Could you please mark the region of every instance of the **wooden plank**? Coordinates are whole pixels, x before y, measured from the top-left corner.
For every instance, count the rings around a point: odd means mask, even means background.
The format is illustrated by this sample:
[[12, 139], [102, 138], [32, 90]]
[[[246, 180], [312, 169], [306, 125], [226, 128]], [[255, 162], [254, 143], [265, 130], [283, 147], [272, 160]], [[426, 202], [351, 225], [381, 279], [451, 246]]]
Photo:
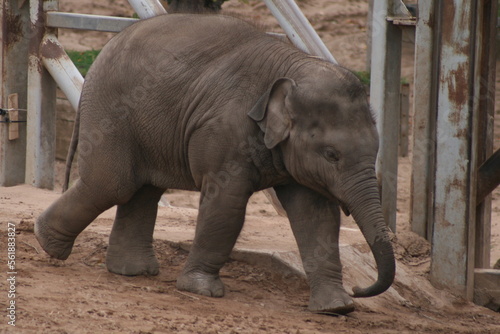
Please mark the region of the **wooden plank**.
[[475, 269], [474, 274], [474, 298], [473, 300], [476, 304], [487, 307], [497, 312], [500, 312], [500, 270], [490, 269]]
[[16, 93], [14, 94], [9, 94], [8, 99], [8, 109], [10, 109], [9, 114], [9, 121], [12, 123], [8, 123], [9, 131], [8, 139], [11, 140], [15, 140], [19, 138], [19, 114], [18, 107], [19, 109], [18, 100], [18, 94]]

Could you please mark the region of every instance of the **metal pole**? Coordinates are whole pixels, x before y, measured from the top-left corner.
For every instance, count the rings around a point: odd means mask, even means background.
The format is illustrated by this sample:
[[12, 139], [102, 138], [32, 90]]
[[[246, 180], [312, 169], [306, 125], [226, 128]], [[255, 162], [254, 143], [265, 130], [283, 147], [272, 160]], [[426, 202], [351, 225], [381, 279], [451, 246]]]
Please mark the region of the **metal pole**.
[[396, 233], [397, 189], [398, 153], [400, 94], [400, 86], [402, 35], [401, 29], [386, 20], [394, 8], [394, 2], [390, 0], [376, 0], [373, 9], [372, 38], [372, 52], [370, 98], [371, 103], [377, 115], [377, 126], [380, 138], [380, 147], [377, 162], [377, 175], [381, 188], [382, 208], [386, 222], [392, 231]]
[[[26, 103], [27, 71], [29, 39], [30, 26], [28, 1], [20, 9], [18, 0], [1, 0], [0, 5], [0, 21], [4, 28], [0, 29], [0, 108], [9, 109], [8, 97], [12, 94], [17, 94], [18, 100], [18, 108], [27, 109]], [[0, 186], [12, 186], [17, 184], [24, 183], [25, 175], [26, 147], [26, 123], [18, 123], [19, 134], [18, 139], [9, 140], [9, 123], [0, 123]], [[20, 111], [18, 121], [25, 121], [25, 113]], [[0, 121], [5, 121], [6, 117], [0, 117]], [[15, 18], [14, 25], [13, 24], [12, 18]]]
[[296, 47], [307, 53], [320, 57], [327, 61], [337, 64], [336, 60], [324, 44], [307, 19], [293, 0], [264, 0], [264, 1], [271, 12], [276, 18], [288, 37]]
[[410, 216], [411, 230], [428, 240], [432, 239], [432, 218], [434, 171], [434, 155], [436, 136], [436, 120], [437, 79], [439, 55], [437, 50], [439, 39], [441, 22], [438, 18], [439, 6], [439, 1], [419, 1], [418, 6], [418, 16], [416, 25], [414, 88], [413, 149]]
[[434, 211], [434, 227], [432, 245], [431, 282], [440, 287], [447, 287], [471, 301], [473, 295], [474, 239], [476, 166], [477, 114], [478, 103], [473, 100], [478, 88], [478, 75], [475, 70], [475, 53], [477, 1], [463, 0], [442, 1], [441, 19], [443, 23], [441, 31], [438, 98], [436, 157]]
[[[482, 189], [480, 182], [484, 171], [483, 166], [490, 165], [484, 161], [496, 157], [500, 160], [500, 153], [498, 150], [492, 158], [494, 135], [495, 95], [496, 71], [496, 48], [498, 4], [498, 0], [483, 1], [482, 11], [483, 19], [478, 24], [478, 30], [482, 30], [481, 47], [481, 51], [478, 61], [480, 64], [480, 78], [479, 107], [480, 113], [478, 119], [479, 125], [478, 136], [478, 164], [484, 164], [479, 168], [477, 196], [476, 233], [475, 268], [490, 268], [491, 239], [491, 206], [492, 200], [490, 195], [483, 198]], [[500, 182], [499, 178], [500, 174], [497, 168], [497, 176], [496, 183]], [[491, 180], [489, 184], [494, 184], [496, 180]], [[500, 168], [500, 164], [496, 167]]]
[[46, 27], [62, 28], [112, 32], [120, 32], [125, 28], [139, 21], [138, 19], [132, 18], [117, 17], [96, 15], [73, 13], [51, 12], [46, 13]]
[[43, 63], [46, 68], [68, 99], [74, 110], [78, 110], [78, 106], [83, 85], [84, 79], [65, 51], [63, 47], [59, 42], [56, 36], [48, 33], [42, 40], [40, 51]]
[[128, 0], [130, 4], [141, 19], [145, 19], [153, 17], [159, 15], [167, 13], [165, 9], [158, 0]]
[[[47, 30], [45, 26], [42, 0], [30, 0], [31, 37], [29, 43], [28, 82], [28, 98], [27, 107], [28, 111], [27, 122], [27, 134], [26, 167], [25, 182], [36, 187], [52, 189], [54, 185], [54, 177], [56, 122], [55, 104], [56, 98], [56, 84], [48, 72], [44, 68], [39, 53], [40, 44], [44, 35]], [[57, 1], [49, 1], [55, 10], [57, 6]]]

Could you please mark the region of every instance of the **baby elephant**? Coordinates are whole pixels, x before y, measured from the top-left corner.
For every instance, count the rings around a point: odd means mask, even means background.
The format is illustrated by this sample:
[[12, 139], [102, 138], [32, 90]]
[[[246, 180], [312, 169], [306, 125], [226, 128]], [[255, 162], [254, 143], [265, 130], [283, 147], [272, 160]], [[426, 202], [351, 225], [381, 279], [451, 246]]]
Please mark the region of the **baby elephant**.
[[226, 16], [171, 14], [138, 22], [117, 35], [105, 46], [88, 73], [81, 97], [77, 127], [80, 179], [37, 219], [35, 233], [43, 249], [54, 258], [67, 259], [76, 237], [101, 213], [114, 205], [118, 207], [109, 242], [106, 263], [109, 271], [124, 275], [157, 274], [159, 269], [152, 244], [158, 202], [165, 189], [201, 190], [200, 206], [195, 238], [184, 269], [177, 280], [177, 289], [214, 297], [224, 296], [224, 287], [218, 273], [227, 260], [243, 225], [248, 198], [256, 191], [273, 187], [289, 218], [300, 252], [311, 290], [309, 309], [316, 312], [348, 313], [354, 310], [353, 301], [342, 285], [342, 267], [339, 256], [340, 207], [355, 219], [373, 252], [378, 268], [378, 281], [366, 288], [355, 288], [352, 297], [368, 297], [382, 293], [392, 285], [395, 273], [395, 261], [387, 229], [383, 218], [374, 166], [378, 148], [378, 135], [363, 86], [351, 71], [310, 56], [238, 19]]

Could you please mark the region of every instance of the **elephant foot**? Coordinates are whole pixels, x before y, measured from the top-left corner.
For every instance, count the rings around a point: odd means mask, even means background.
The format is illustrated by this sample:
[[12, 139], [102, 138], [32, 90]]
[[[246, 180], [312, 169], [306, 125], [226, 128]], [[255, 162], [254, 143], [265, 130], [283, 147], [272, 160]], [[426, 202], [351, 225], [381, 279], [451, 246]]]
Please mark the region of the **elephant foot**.
[[108, 271], [117, 274], [128, 276], [137, 276], [141, 275], [152, 276], [158, 275], [159, 271], [159, 264], [152, 248], [147, 250], [128, 249], [124, 250], [123, 247], [118, 247], [110, 245], [108, 248], [106, 256], [106, 264]]
[[49, 226], [49, 224], [42, 214], [35, 224], [34, 228], [34, 232], [37, 240], [44, 251], [52, 257], [56, 259], [62, 260], [66, 260], [72, 252], [73, 245], [76, 237], [65, 235], [55, 230]]
[[199, 271], [191, 271], [189, 272], [184, 272], [178, 277], [176, 286], [178, 290], [191, 292], [197, 294], [212, 297], [223, 297], [225, 292], [224, 285], [220, 279], [219, 275], [214, 275]]
[[355, 307], [353, 301], [344, 289], [343, 287], [339, 286], [331, 287], [326, 288], [318, 289], [311, 294], [309, 305], [308, 309], [312, 312], [316, 313], [336, 315], [343, 315], [354, 311]]

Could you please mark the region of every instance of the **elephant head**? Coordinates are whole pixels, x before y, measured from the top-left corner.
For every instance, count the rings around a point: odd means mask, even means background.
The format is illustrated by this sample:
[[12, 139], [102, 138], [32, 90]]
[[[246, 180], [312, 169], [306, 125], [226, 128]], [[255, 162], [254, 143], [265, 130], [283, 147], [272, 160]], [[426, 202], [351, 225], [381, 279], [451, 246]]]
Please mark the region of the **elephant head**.
[[378, 280], [370, 287], [363, 289], [355, 287], [353, 297], [367, 297], [379, 294], [389, 288], [393, 281], [395, 273], [395, 261], [388, 231], [382, 213], [375, 166], [379, 143], [378, 134], [363, 85], [350, 71], [331, 64], [317, 63], [313, 66], [307, 66], [301, 75], [276, 80], [248, 114], [255, 121], [264, 133], [264, 142], [268, 149], [280, 148], [286, 169], [297, 182], [320, 193], [326, 197], [339, 202], [346, 215], [352, 214], [372, 251], [378, 267]]

